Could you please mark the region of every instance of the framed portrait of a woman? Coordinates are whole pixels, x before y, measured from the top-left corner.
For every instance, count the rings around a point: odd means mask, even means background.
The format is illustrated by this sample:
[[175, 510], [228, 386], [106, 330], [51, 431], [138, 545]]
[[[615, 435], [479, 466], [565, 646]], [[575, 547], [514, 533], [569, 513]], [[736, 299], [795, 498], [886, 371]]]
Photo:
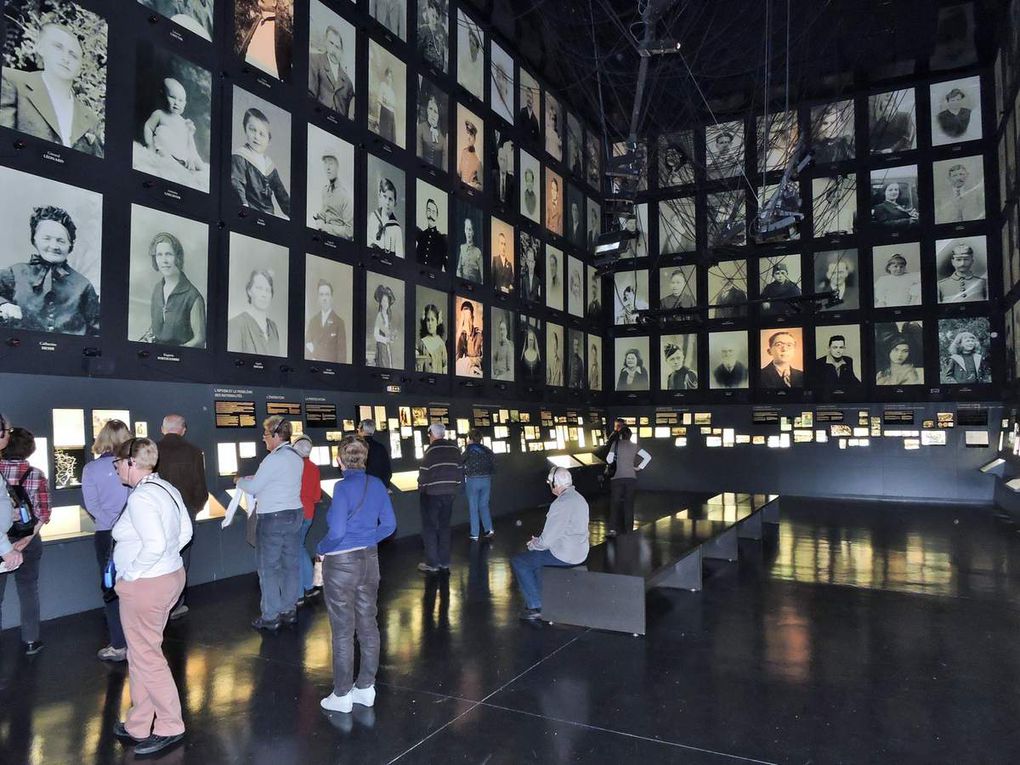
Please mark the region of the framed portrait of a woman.
[[229, 244], [227, 348], [228, 352], [280, 357], [287, 357], [289, 308], [289, 253], [286, 247], [231, 231]]

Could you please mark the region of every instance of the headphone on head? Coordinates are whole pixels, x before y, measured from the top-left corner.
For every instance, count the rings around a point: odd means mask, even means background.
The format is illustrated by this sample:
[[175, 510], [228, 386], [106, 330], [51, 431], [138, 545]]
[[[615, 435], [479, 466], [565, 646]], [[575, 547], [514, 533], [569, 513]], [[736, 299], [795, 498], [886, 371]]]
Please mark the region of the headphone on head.
[[127, 447], [128, 455], [126, 459], [128, 467], [133, 467], [134, 465], [133, 457], [135, 456], [135, 448], [136, 444], [139, 439], [138, 437], [132, 437], [127, 443]]
[[547, 478], [547, 483], [551, 486], [555, 486], [555, 482], [554, 480], [557, 467], [555, 466], [550, 469]]

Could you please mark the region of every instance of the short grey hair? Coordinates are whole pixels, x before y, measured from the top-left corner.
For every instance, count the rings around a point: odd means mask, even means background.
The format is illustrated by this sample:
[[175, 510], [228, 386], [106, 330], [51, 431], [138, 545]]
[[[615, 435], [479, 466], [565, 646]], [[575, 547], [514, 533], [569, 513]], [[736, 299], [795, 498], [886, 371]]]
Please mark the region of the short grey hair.
[[162, 420], [161, 430], [164, 434], [169, 433], [183, 433], [187, 427], [186, 419], [180, 414], [167, 414]]
[[364, 419], [359, 424], [359, 429], [367, 436], [373, 435], [376, 431], [376, 425], [374, 419]]
[[443, 439], [446, 435], [446, 428], [444, 424], [440, 422], [433, 422], [428, 429], [429, 434], [438, 439]]
[[551, 478], [552, 487], [561, 488], [572, 486], [572, 475], [569, 469], [562, 467], [557, 467], [552, 471]]
[[310, 456], [313, 446], [311, 439], [306, 435], [302, 434], [295, 438], [291, 445], [294, 449], [301, 457], [306, 458]]

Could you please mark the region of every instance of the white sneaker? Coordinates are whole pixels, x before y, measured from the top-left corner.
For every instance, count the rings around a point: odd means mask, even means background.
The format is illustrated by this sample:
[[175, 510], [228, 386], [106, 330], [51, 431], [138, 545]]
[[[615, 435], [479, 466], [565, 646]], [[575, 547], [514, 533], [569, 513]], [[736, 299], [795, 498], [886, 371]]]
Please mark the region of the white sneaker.
[[374, 704], [376, 693], [374, 685], [364, 689], [354, 687], [349, 695], [352, 697], [353, 703], [359, 704], [371, 708]]
[[349, 713], [353, 710], [353, 701], [352, 692], [350, 692], [339, 698], [334, 692], [327, 697], [321, 700], [320, 705], [325, 710], [334, 712]]
[[103, 661], [114, 662], [125, 662], [127, 659], [127, 648], [116, 649], [111, 645], [100, 649], [97, 653], [97, 658]]

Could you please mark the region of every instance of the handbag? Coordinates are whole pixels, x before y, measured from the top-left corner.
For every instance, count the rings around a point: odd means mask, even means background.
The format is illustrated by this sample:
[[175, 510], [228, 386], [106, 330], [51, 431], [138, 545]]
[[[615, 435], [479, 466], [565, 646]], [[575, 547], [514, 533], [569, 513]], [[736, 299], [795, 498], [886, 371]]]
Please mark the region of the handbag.
[[33, 535], [36, 528], [36, 521], [33, 508], [33, 504], [29, 495], [24, 486], [24, 482], [32, 468], [28, 467], [17, 484], [7, 484], [7, 489], [13, 510], [13, 520], [10, 528], [7, 533], [10, 541], [14, 542]]

